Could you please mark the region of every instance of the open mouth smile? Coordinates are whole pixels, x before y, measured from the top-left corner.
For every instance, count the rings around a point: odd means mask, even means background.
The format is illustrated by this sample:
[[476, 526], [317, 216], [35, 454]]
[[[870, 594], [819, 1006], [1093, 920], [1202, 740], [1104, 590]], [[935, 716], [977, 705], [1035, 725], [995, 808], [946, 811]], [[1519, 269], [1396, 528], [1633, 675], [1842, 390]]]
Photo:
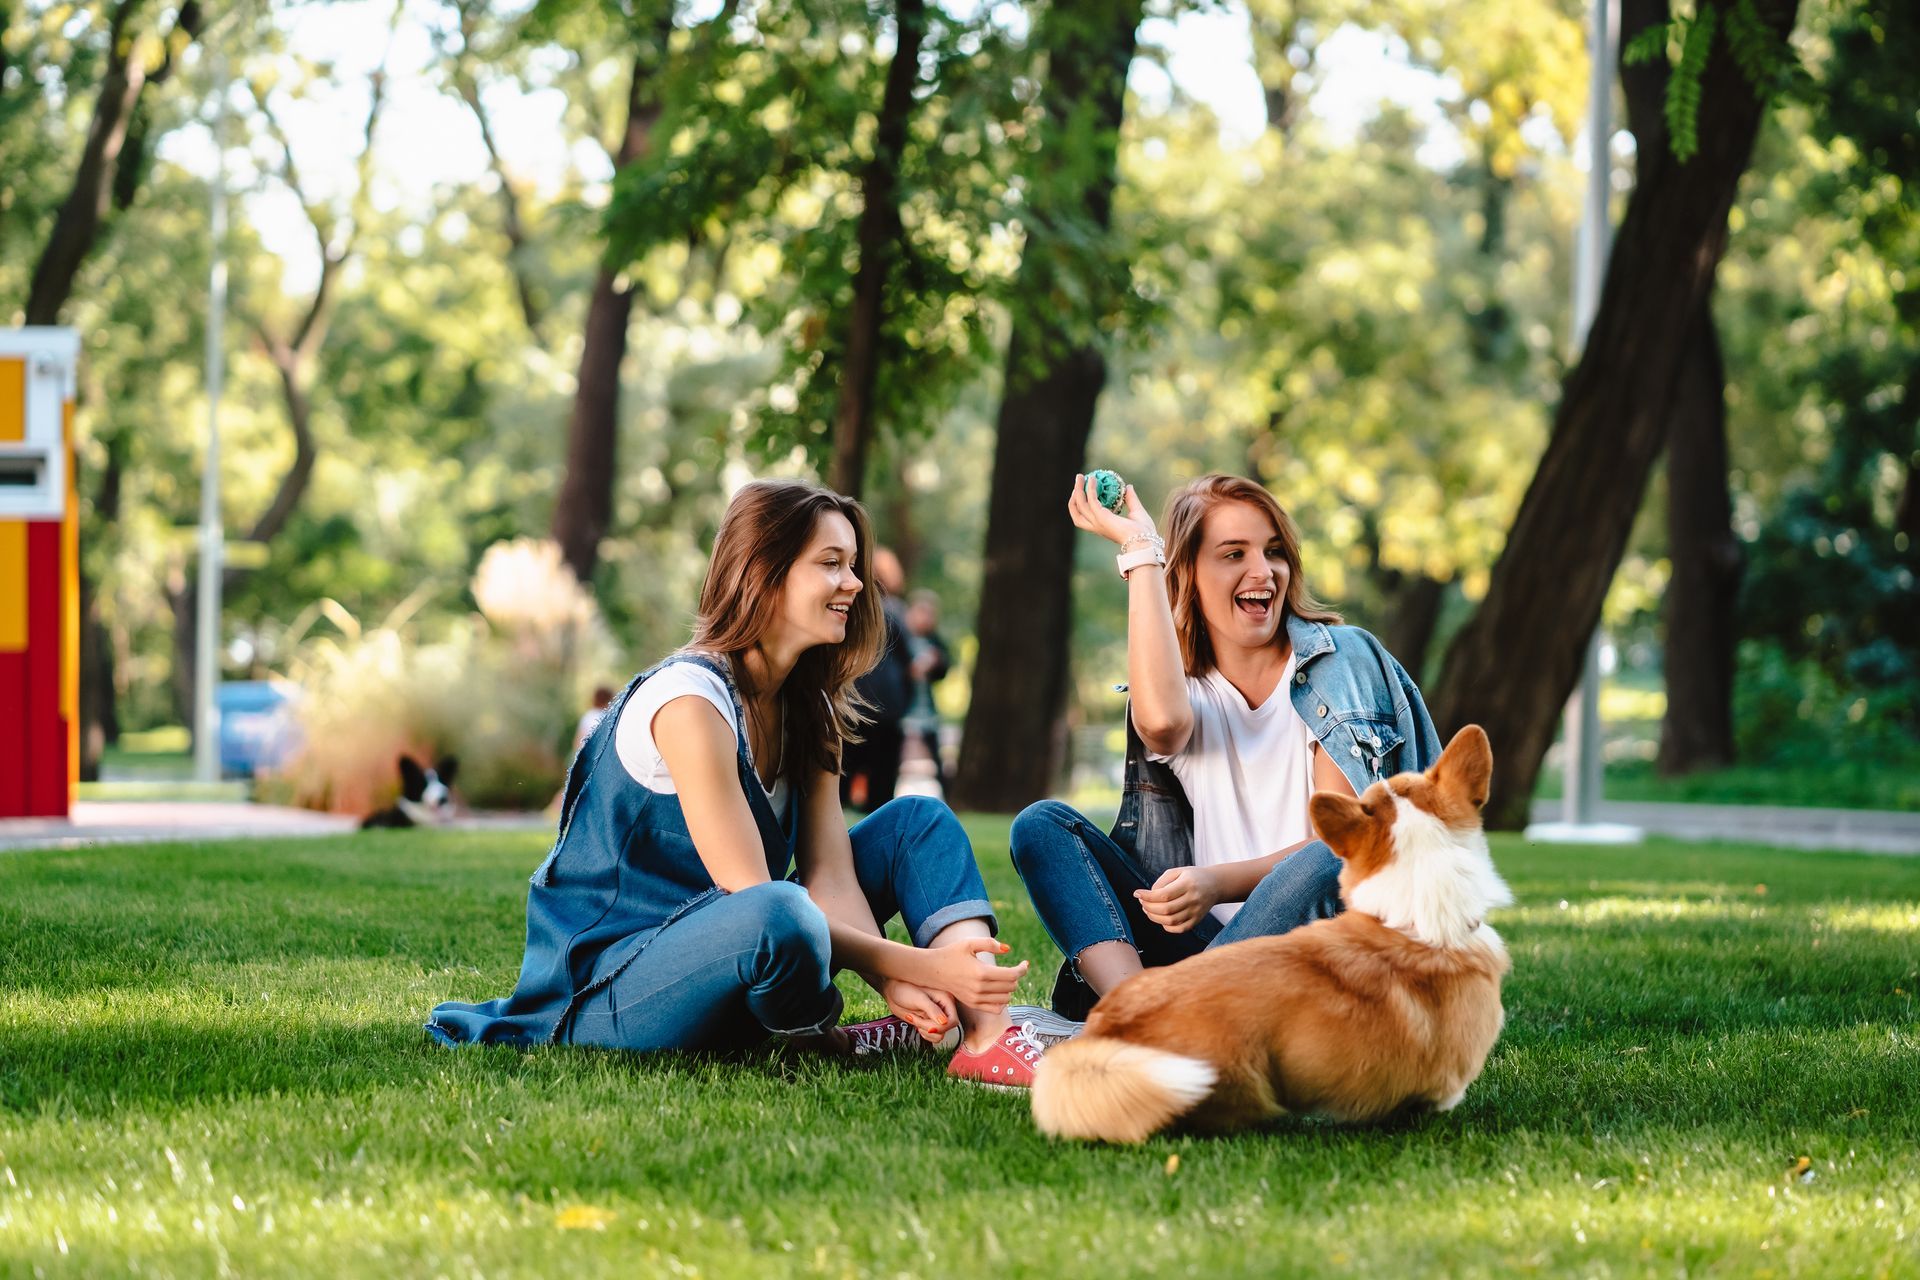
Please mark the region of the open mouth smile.
[[1270, 589], [1237, 593], [1234, 598], [1235, 604], [1240, 613], [1250, 618], [1263, 621], [1271, 615], [1274, 592]]

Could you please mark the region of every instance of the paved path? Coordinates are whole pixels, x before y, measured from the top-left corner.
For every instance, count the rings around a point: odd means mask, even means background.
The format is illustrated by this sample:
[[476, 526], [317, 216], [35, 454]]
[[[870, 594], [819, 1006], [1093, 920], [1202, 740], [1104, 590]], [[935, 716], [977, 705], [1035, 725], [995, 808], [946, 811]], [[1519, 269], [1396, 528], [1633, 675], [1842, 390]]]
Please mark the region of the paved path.
[[[1638, 827], [1646, 833], [1690, 840], [1728, 840], [1813, 849], [1849, 850], [1888, 854], [1920, 855], [1920, 812], [1605, 801], [1597, 806], [1597, 821]], [[1536, 800], [1531, 808], [1534, 822], [1559, 823], [1563, 814], [1562, 800]]]
[[[354, 830], [358, 822], [350, 817], [275, 806], [207, 801], [81, 802], [75, 806], [72, 822], [43, 819], [0, 819], [0, 849], [74, 848], [111, 843], [339, 835]], [[1650, 834], [1693, 840], [1720, 839], [1814, 849], [1850, 850], [1920, 856], [1920, 813], [1810, 808], [1602, 802], [1597, 816], [1600, 821], [1635, 826]], [[450, 825], [464, 829], [549, 830], [553, 820], [543, 814], [479, 813], [464, 816]], [[1557, 823], [1563, 814], [1560, 800], [1536, 801], [1532, 812], [1536, 822]]]
[[[247, 838], [268, 839], [337, 835], [356, 830], [359, 821], [351, 816], [318, 813], [303, 809], [246, 803], [200, 801], [106, 802], [82, 801], [75, 804], [71, 821], [48, 819], [0, 819], [0, 851], [39, 848], [75, 848], [114, 843]], [[480, 813], [462, 816], [449, 825], [467, 829], [531, 830], [548, 828], [552, 822], [545, 815]]]

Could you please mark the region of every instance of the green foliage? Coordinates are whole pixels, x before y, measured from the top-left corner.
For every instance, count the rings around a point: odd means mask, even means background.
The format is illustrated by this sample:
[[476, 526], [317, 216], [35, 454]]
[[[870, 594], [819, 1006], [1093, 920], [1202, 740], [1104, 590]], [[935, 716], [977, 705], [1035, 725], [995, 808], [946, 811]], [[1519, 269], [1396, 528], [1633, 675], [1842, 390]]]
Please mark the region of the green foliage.
[[[767, 1051], [733, 1058], [546, 1050], [449, 1051], [428, 1045], [419, 1025], [434, 1002], [502, 995], [520, 968], [527, 872], [539, 861], [546, 835], [402, 831], [320, 840], [151, 845], [10, 854], [0, 860], [0, 1267], [17, 1272], [198, 1275], [470, 1274], [583, 1277], [688, 1272], [725, 1277], [931, 1274], [976, 1256], [1007, 1277], [1106, 1275], [1665, 1274], [1899, 1275], [1911, 1269], [1920, 1115], [1910, 1077], [1920, 939], [1920, 867], [1913, 860], [1660, 843], [1567, 853], [1495, 836], [1492, 853], [1520, 900], [1494, 920], [1514, 955], [1502, 1041], [1457, 1111], [1396, 1127], [1354, 1130], [1298, 1121], [1230, 1138], [1166, 1137], [1138, 1149], [1095, 1148], [1040, 1139], [1021, 1099], [952, 1086], [930, 1054], [856, 1067]], [[1006, 821], [967, 821], [1012, 958], [1036, 961], [1018, 998], [1043, 998], [1055, 956], [1006, 857]], [[843, 974], [851, 1018], [880, 1012], [859, 980]]]
[[1920, 18], [1907, 7], [1860, 3], [1829, 15], [1813, 30], [1824, 50], [1813, 68], [1823, 113], [1789, 113], [1767, 150], [1778, 176], [1751, 205], [1764, 211], [1771, 272], [1795, 263], [1793, 274], [1739, 273], [1737, 314], [1752, 305], [1767, 321], [1764, 332], [1740, 335], [1750, 349], [1767, 350], [1782, 330], [1794, 337], [1775, 368], [1755, 354], [1750, 393], [1793, 426], [1784, 457], [1765, 468], [1779, 477], [1770, 501], [1748, 529], [1750, 567], [1742, 590], [1741, 634], [1749, 639], [1735, 692], [1743, 701], [1738, 727], [1755, 760], [1861, 754], [1900, 757], [1920, 741], [1920, 610], [1914, 607], [1920, 554], [1898, 513], [1916, 500], [1920, 439], [1914, 427], [1912, 370], [1920, 365], [1920, 285], [1910, 268], [1920, 250], [1920, 151], [1909, 112], [1897, 104], [1920, 49]]
[[1681, 53], [1673, 68], [1664, 103], [1664, 113], [1670, 145], [1675, 157], [1684, 163], [1698, 150], [1697, 122], [1701, 91], [1701, 81], [1712, 46], [1718, 11], [1712, 3], [1702, 3], [1692, 22], [1687, 25], [1681, 38]]
[[[654, 277], [662, 260], [687, 263], [671, 273], [683, 287], [696, 261], [688, 246], [731, 264], [725, 288], [744, 303], [743, 320], [778, 343], [781, 365], [750, 404], [752, 449], [768, 461], [796, 454], [816, 469], [824, 462], [851, 308], [863, 171], [872, 159], [876, 113], [891, 56], [863, 3], [761, 5], [748, 40], [708, 32], [687, 42], [693, 54], [663, 80], [659, 146], [618, 175], [607, 217], [611, 259]], [[896, 194], [901, 220], [886, 291], [875, 402], [882, 431], [922, 439], [961, 383], [976, 376], [993, 357], [988, 302], [1011, 263], [993, 244], [997, 224], [1006, 219], [1012, 151], [1006, 144], [1027, 110], [1013, 91], [1021, 51], [986, 15], [964, 21], [936, 9], [929, 14]]]
[[[1846, 665], [1856, 670], [1887, 662], [1902, 667], [1889, 679], [1860, 678], [1851, 670], [1838, 673], [1814, 657], [1793, 655], [1773, 640], [1748, 640], [1741, 647], [1735, 683], [1735, 718], [1740, 759], [1755, 765], [1803, 769], [1816, 776], [1854, 762], [1885, 765], [1890, 773], [1914, 778], [1920, 759], [1920, 736], [1913, 727], [1915, 701], [1920, 687], [1908, 657], [1885, 643], [1867, 648]], [[1905, 808], [1920, 802], [1920, 794], [1905, 786], [1894, 800], [1876, 807]]]
[[1771, 105], [1806, 89], [1809, 80], [1795, 48], [1775, 33], [1755, 8], [1755, 0], [1698, 0], [1691, 13], [1676, 13], [1668, 22], [1654, 24], [1639, 32], [1623, 46], [1622, 60], [1629, 65], [1668, 61], [1671, 67], [1663, 106], [1670, 150], [1684, 164], [1698, 149], [1698, 116], [1704, 75], [1718, 36], [1742, 77], [1762, 99]]
[[1656, 23], [1645, 28], [1625, 43], [1622, 48], [1621, 59], [1626, 65], [1639, 65], [1666, 59], [1669, 41], [1673, 38], [1673, 23]]
[[[1038, 8], [932, 12], [901, 169], [899, 238], [881, 355], [871, 504], [880, 530], [945, 602], [949, 638], [968, 653], [1003, 343], [1016, 315], [1049, 309], [1067, 339], [1100, 341], [1111, 359], [1090, 461], [1134, 478], [1149, 502], [1207, 468], [1262, 474], [1303, 526], [1311, 583], [1361, 624], [1385, 628], [1400, 580], [1449, 581], [1449, 617], [1477, 596], [1541, 443], [1566, 360], [1567, 269], [1578, 185], [1567, 155], [1587, 83], [1583, 1], [1254, 0], [1255, 67], [1277, 117], [1259, 137], [1223, 136], [1221, 122], [1184, 96], [1136, 95], [1117, 139], [1082, 118], [1044, 120]], [[467, 584], [486, 547], [548, 526], [586, 291], [609, 246], [636, 300], [622, 393], [615, 517], [594, 589], [609, 630], [641, 661], [683, 642], [715, 524], [732, 485], [750, 474], [817, 474], [845, 347], [860, 191], [888, 61], [892, 8], [838, 0], [674, 9], [598, 3], [546, 3], [530, 14], [458, 0], [433, 17], [448, 91], [467, 75], [489, 104], [565, 97], [553, 151], [571, 158], [542, 186], [507, 168], [419, 207], [371, 208], [313, 375], [315, 478], [267, 562], [227, 599], [234, 675], [283, 670], [302, 614], [321, 598], [373, 620], [412, 600], [414, 634], [436, 643], [468, 624]], [[1871, 0], [1807, 7], [1791, 50], [1766, 35], [1753, 0], [1687, 6], [1632, 53], [1678, 61], [1707, 46], [1780, 95], [1733, 216], [1734, 240], [1719, 275], [1738, 524], [1758, 560], [1755, 633], [1793, 674], [1760, 687], [1828, 681], [1832, 707], [1900, 710], [1863, 682], [1903, 648], [1893, 527], [1914, 450], [1906, 375], [1919, 361], [1911, 87], [1913, 8]], [[173, 595], [187, 583], [205, 407], [199, 388], [206, 261], [205, 186], [162, 149], [82, 276], [71, 316], [87, 336], [80, 418], [84, 556], [97, 579], [129, 726], [173, 722]], [[105, 8], [8, 5], [0, 70], [0, 310], [20, 303], [47, 220], [71, 176], [104, 52]], [[230, 532], [257, 519], [292, 456], [277, 376], [238, 321], [230, 325], [223, 484]], [[1406, 58], [1445, 80], [1444, 129], [1390, 107], [1351, 134], [1318, 113], [1321, 45], [1347, 23], [1404, 42]], [[1126, 618], [1106, 551], [1082, 539], [1075, 654], [1085, 719], [1111, 719]], [[229, 244], [237, 314], [289, 327], [305, 294], [248, 224], [249, 196]], [[234, 74], [327, 90], [330, 72], [288, 52], [284, 10], [222, 30]], [[1650, 507], [1608, 606], [1610, 622], [1651, 616], [1665, 583], [1664, 526]], [[663, 111], [658, 143], [609, 190], [604, 174], [636, 61], [650, 69], [641, 100]], [[207, 69], [190, 56], [150, 104], [156, 139], [207, 113]], [[1106, 233], [1091, 209], [1053, 200], [1113, 146], [1123, 175]], [[548, 313], [536, 334], [521, 321], [510, 266], [526, 272]], [[498, 181], [517, 194], [525, 241], [509, 263]], [[243, 95], [236, 125], [257, 170], [272, 154]], [[107, 475], [120, 476], [118, 520], [103, 519]], [[1033, 166], [1048, 138], [1062, 164], [1052, 177]], [[1435, 163], [1435, 137], [1458, 144], [1458, 159]]]

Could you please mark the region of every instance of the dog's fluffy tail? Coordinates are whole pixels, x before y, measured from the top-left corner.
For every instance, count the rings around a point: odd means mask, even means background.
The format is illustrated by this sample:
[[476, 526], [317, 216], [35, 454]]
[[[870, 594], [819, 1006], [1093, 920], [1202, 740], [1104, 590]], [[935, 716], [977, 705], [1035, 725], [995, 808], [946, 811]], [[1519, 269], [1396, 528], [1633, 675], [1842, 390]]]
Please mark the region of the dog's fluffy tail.
[[1051, 1136], [1129, 1143], [1140, 1142], [1198, 1104], [1211, 1091], [1219, 1073], [1206, 1061], [1114, 1038], [1083, 1035], [1051, 1047], [1038, 1063], [1031, 1090], [1033, 1115], [1039, 1130]]

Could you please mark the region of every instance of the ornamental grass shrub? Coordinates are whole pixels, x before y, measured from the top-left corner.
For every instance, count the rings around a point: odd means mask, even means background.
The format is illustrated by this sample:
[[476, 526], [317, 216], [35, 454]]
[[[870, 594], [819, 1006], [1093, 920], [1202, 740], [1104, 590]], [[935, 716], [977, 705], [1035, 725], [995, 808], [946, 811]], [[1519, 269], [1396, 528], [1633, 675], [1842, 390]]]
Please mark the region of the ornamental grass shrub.
[[573, 729], [592, 686], [618, 667], [618, 654], [591, 596], [576, 581], [551, 541], [522, 538], [489, 547], [469, 588], [477, 609], [429, 640], [402, 609], [370, 629], [338, 607], [326, 611], [334, 631], [301, 642], [289, 672], [302, 691], [296, 705], [302, 745], [262, 788], [264, 795], [303, 807], [364, 814], [391, 802], [398, 790], [397, 757], [404, 752], [426, 761], [456, 754], [460, 762], [456, 789], [465, 803], [478, 808], [541, 808], [558, 792], [571, 754]]

